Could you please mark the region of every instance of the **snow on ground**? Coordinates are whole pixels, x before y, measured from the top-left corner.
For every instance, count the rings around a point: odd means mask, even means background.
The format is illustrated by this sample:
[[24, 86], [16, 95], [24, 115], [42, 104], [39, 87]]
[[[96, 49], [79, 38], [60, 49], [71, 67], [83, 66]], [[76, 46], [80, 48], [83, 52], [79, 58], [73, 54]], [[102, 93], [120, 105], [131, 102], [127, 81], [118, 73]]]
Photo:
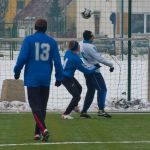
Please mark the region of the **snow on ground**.
[[[148, 56], [146, 55], [140, 56], [134, 57], [136, 56], [132, 56], [132, 81], [131, 92], [132, 100], [131, 102], [127, 102], [127, 73], [128, 69], [127, 56], [124, 56], [124, 60], [122, 61], [120, 57], [121, 56], [117, 56], [112, 58], [109, 56], [105, 55], [105, 57], [108, 57], [114, 63], [115, 71], [112, 73], [109, 72], [109, 68], [105, 66], [102, 66], [101, 71], [103, 75], [107, 85], [108, 92], [107, 96], [106, 109], [110, 111], [149, 111], [150, 109], [150, 105], [147, 101], [148, 97], [147, 98], [148, 82]], [[54, 73], [53, 71], [52, 78], [51, 88], [48, 106], [48, 110], [53, 111], [64, 110], [69, 103], [71, 98], [70, 94], [68, 93], [66, 89], [62, 86], [58, 88], [54, 86], [55, 80]], [[4, 59], [6, 60], [0, 60], [0, 95], [1, 93], [1, 89], [3, 81], [3, 80], [8, 79], [13, 79], [13, 69], [15, 62], [15, 60], [8, 60]], [[30, 109], [28, 103], [17, 102], [17, 100], [13, 102], [8, 102], [1, 100], [0, 105], [0, 111], [4, 111], [8, 110], [13, 111], [30, 111]], [[82, 108], [86, 91], [85, 79], [84, 78], [83, 74], [77, 71], [75, 76], [79, 81], [81, 84], [83, 88], [80, 104], [79, 103], [80, 108]], [[96, 93], [95, 96], [94, 101], [90, 109], [90, 111], [95, 111], [97, 110], [97, 106]], [[22, 72], [21, 79], [23, 78], [23, 74]]]

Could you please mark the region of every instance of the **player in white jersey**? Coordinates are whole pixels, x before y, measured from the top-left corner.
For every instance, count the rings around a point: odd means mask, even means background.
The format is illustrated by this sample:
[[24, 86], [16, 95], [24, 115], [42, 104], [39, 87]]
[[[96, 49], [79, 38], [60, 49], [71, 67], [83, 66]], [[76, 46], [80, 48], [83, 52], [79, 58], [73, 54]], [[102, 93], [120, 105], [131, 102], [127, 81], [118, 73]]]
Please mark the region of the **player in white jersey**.
[[[90, 115], [87, 114], [87, 112], [94, 98], [95, 92], [97, 89], [97, 100], [99, 109], [98, 114], [98, 116], [106, 117], [110, 118], [112, 116], [107, 113], [106, 113], [104, 109], [105, 107], [105, 103], [107, 90], [105, 82], [103, 77], [101, 73], [100, 74], [100, 69], [99, 69], [95, 71], [95, 73], [87, 75], [84, 75], [86, 80], [87, 90], [87, 91], [84, 103], [83, 109], [80, 116], [86, 118], [91, 118]], [[95, 37], [94, 36], [91, 31], [86, 31], [88, 30], [84, 31], [83, 36], [84, 40], [80, 42], [81, 55], [83, 58], [85, 64], [90, 67], [91, 66], [92, 66], [95, 64], [100, 63], [109, 67], [110, 72], [113, 72], [114, 68], [113, 65], [114, 64], [103, 57], [102, 57], [101, 53], [99, 53], [95, 45], [92, 44], [93, 41]]]

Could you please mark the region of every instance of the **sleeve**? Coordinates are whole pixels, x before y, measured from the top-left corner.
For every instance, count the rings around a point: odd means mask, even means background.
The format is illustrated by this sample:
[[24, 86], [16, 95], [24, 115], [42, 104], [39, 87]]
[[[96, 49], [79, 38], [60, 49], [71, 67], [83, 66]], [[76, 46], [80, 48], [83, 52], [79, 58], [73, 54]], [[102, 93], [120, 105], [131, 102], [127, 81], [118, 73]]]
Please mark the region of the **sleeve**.
[[94, 46], [92, 47], [91, 47], [90, 51], [89, 51], [91, 56], [92, 56], [94, 60], [95, 58], [98, 62], [103, 64], [109, 67], [113, 67], [113, 63], [112, 63], [106, 59], [98, 52], [96, 47]]
[[55, 69], [55, 76], [57, 81], [61, 81], [63, 78], [63, 69], [60, 56], [57, 43], [55, 41], [54, 46], [53, 58]]
[[85, 74], [90, 74], [96, 72], [94, 71], [98, 69], [94, 66], [92, 67], [88, 67], [82, 62], [83, 61], [79, 58], [75, 60], [75, 68], [84, 73]]
[[28, 38], [25, 38], [22, 45], [19, 55], [17, 59], [16, 65], [15, 65], [14, 69], [14, 73], [20, 73], [23, 67], [27, 60], [30, 48], [30, 46]]

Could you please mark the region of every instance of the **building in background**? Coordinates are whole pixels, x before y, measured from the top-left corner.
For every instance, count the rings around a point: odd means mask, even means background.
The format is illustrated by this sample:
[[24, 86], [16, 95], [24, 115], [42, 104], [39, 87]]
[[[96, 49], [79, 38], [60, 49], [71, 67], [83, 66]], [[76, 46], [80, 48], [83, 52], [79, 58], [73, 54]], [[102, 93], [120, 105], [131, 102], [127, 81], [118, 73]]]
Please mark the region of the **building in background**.
[[5, 8], [6, 6], [5, 10], [5, 14], [4, 17], [5, 23], [11, 23], [15, 20], [14, 19], [18, 13], [28, 5], [31, 0], [1, 0], [1, 4], [2, 6], [5, 2]]
[[[110, 37], [114, 36], [113, 35], [113, 28], [112, 24], [110, 20], [110, 16], [112, 12], [116, 12], [117, 7], [116, 2], [116, 0], [93, 0], [86, 2], [84, 1], [86, 0], [77, 0], [77, 25], [76, 23], [77, 29], [77, 37], [80, 38], [82, 37], [82, 34], [84, 30], [90, 30], [94, 33], [98, 35], [106, 35]], [[83, 19], [81, 16], [81, 12], [84, 11], [85, 8], [92, 10], [94, 13], [90, 19]]]
[[28, 5], [31, 0], [0, 0], [0, 35], [1, 37], [6, 36], [8, 35], [9, 37], [14, 35], [16, 33], [12, 32], [15, 31], [15, 21], [14, 21], [17, 14]]
[[65, 13], [64, 17], [66, 18], [66, 33], [67, 37], [76, 37], [77, 33], [77, 25], [76, 27], [77, 21], [77, 1], [75, 0], [73, 0], [69, 2], [68, 5], [67, 4], [65, 8], [64, 6], [64, 15]]
[[47, 19], [48, 11], [49, 13], [49, 8], [51, 4], [50, 1], [52, 0], [31, 0], [29, 4], [23, 9], [22, 9], [16, 17], [15, 20], [17, 24], [17, 29], [19, 38], [20, 37], [25, 37], [25, 36], [33, 33], [34, 31], [34, 23], [37, 18], [43, 18]]
[[[114, 37], [114, 30], [112, 22], [110, 21], [110, 17], [112, 13], [116, 13], [116, 33], [115, 31], [116, 36], [120, 36], [121, 27], [120, 24], [121, 11], [120, 13], [121, 7], [121, 0], [92, 0], [87, 2], [84, 0], [74, 0], [74, 8], [76, 8], [76, 15], [73, 15], [73, 17], [76, 22], [76, 28], [77, 32], [76, 35], [79, 39], [80, 38], [82, 37], [82, 33], [85, 29], [93, 31], [96, 34], [102, 36]], [[150, 34], [150, 11], [149, 7], [150, 5], [150, 1], [133, 0], [132, 3], [132, 31], [133, 35], [145, 35]], [[124, 13], [123, 17], [124, 21], [123, 23], [124, 31], [124, 35], [127, 35], [128, 31], [128, 0], [124, 0]], [[90, 19], [83, 19], [81, 16], [81, 12], [83, 12], [85, 8], [92, 10], [94, 13]]]
[[[141, 0], [132, 0], [132, 31], [133, 35], [149, 35], [150, 33], [150, 12], [149, 5], [150, 7], [150, 2], [149, 0], [145, 1]], [[128, 1], [126, 0], [124, 0], [124, 26], [123, 24], [124, 28], [124, 34], [127, 35], [128, 31]], [[117, 9], [118, 15], [117, 30], [118, 34], [120, 29], [119, 18], [120, 18], [119, 15], [119, 11], [121, 7], [120, 2], [122, 1], [118, 0], [117, 1]]]
[[[113, 25], [112, 25], [110, 20], [110, 16], [112, 12], [117, 10], [116, 5], [116, 0], [111, 1], [105, 0], [93, 0], [89, 1], [81, 0], [68, 0], [64, 6], [64, 8], [62, 12], [64, 20], [65, 20], [65, 37], [72, 37], [81, 38], [84, 30], [90, 30], [94, 33], [98, 35], [106, 35], [113, 36]], [[90, 19], [83, 19], [81, 15], [81, 12], [84, 11], [85, 8], [92, 10], [94, 13]], [[61, 2], [63, 2], [63, 0], [58, 0]]]
[[[67, 23], [69, 19], [68, 15], [67, 10], [69, 9], [68, 6], [72, 1], [73, 0], [31, 0], [29, 4], [17, 15], [15, 19], [17, 23], [18, 35], [20, 37], [24, 37], [25, 35], [32, 34], [34, 31], [34, 22], [39, 18], [44, 18], [48, 20], [48, 31], [52, 36], [61, 37], [67, 37], [69, 34], [68, 29], [69, 31], [70, 26], [70, 23], [73, 24], [71, 23], [73, 22]], [[74, 27], [75, 29], [76, 24], [74, 24]]]
[[[114, 33], [116, 36], [120, 36], [122, 31], [125, 36], [128, 32], [128, 0], [123, 0], [124, 4], [123, 23], [123, 30], [121, 30], [122, 26], [121, 25], [121, 0], [89, 0], [91, 1], [83, 0], [0, 0], [0, 36], [4, 36], [5, 33], [1, 31], [6, 31], [6, 35], [14, 37], [13, 35], [23, 37], [34, 32], [34, 24], [35, 20], [39, 18], [43, 18], [47, 19], [49, 24], [48, 29], [49, 34], [58, 37], [63, 37], [70, 38], [68, 37], [78, 38], [82, 38], [82, 34], [84, 30], [91, 30], [95, 34], [101, 36], [114, 37]], [[150, 11], [149, 7], [150, 5], [150, 1], [133, 0], [132, 15], [132, 33], [135, 35], [144, 35], [150, 33]], [[89, 9], [94, 13], [90, 19], [83, 19], [81, 15], [85, 8]], [[113, 12], [116, 16], [116, 24], [115, 29], [110, 19], [110, 17]]]

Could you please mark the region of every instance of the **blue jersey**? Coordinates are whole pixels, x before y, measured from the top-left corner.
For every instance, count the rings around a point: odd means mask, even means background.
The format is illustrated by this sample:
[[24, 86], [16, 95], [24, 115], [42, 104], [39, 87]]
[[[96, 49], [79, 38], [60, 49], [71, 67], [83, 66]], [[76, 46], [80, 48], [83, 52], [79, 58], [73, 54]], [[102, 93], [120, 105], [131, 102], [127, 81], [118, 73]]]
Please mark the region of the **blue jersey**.
[[24, 39], [16, 64], [14, 68], [14, 72], [16, 73], [20, 73], [24, 65], [25, 65], [24, 76], [24, 85], [30, 87], [46, 86], [50, 86], [51, 76], [52, 71], [53, 67], [53, 61], [54, 63], [55, 69], [56, 75], [55, 73], [56, 79], [56, 80], [60, 80], [59, 81], [63, 79], [63, 70], [62, 66], [59, 52], [57, 44], [55, 40], [44, 33], [36, 32], [36, 33], [30, 36], [28, 36]]
[[84, 73], [85, 74], [87, 74], [94, 73], [97, 68], [95, 66], [91, 67], [90, 68], [84, 65], [84, 64], [77, 54], [73, 53], [71, 50], [67, 50], [67, 52], [65, 54], [64, 58], [65, 62], [63, 68], [64, 68], [63, 75], [66, 77], [73, 77], [76, 70], [78, 70]]

